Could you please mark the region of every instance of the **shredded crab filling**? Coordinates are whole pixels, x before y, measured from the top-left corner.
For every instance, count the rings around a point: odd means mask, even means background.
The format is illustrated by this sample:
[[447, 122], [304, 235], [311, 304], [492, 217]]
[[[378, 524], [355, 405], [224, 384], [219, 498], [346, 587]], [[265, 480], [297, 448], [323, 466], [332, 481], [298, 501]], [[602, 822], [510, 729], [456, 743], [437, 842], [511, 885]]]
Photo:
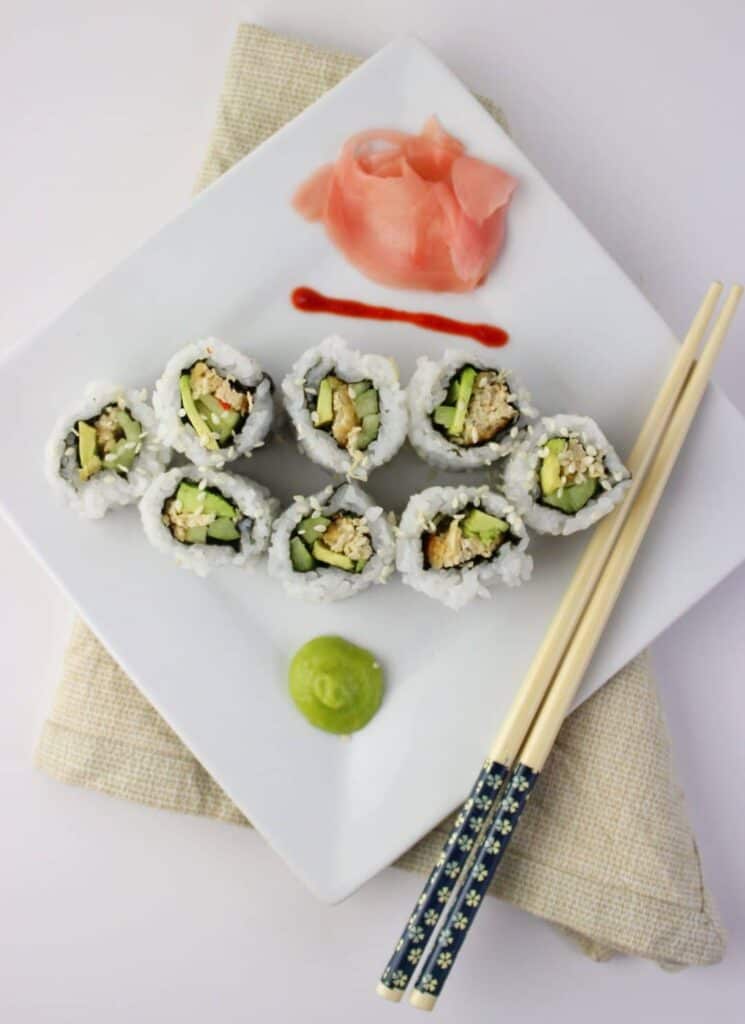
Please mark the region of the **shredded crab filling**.
[[213, 396], [225, 410], [230, 409], [246, 417], [251, 410], [253, 397], [250, 392], [236, 385], [235, 378], [228, 376], [223, 376], [207, 363], [199, 360], [190, 370], [190, 380], [192, 393], [195, 399]]
[[[492, 558], [504, 543], [511, 543], [512, 537], [508, 528], [498, 529], [483, 527], [480, 532], [468, 528], [468, 522], [474, 511], [477, 516], [481, 515], [480, 511], [469, 505], [456, 515], [440, 515], [426, 525], [422, 541], [425, 568], [439, 570], [467, 566], [479, 561], [485, 561]], [[505, 528], [507, 524], [497, 519]]]

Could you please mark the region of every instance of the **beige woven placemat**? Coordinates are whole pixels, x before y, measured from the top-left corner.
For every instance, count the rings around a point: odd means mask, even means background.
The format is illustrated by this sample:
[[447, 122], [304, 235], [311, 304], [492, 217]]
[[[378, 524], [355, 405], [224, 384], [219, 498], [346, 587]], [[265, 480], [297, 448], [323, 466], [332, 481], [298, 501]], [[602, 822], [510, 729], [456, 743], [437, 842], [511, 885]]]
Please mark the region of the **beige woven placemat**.
[[[572, 932], [588, 955], [601, 960], [617, 950], [673, 965], [709, 964], [722, 958], [724, 934], [702, 878], [699, 857], [674, 776], [669, 741], [646, 659], [640, 656], [569, 717], [492, 888], [493, 893]], [[162, 808], [211, 816], [244, 825], [249, 824], [124, 674], [85, 625], [77, 623], [66, 655], [62, 680], [36, 752], [37, 765], [59, 779]], [[197, 185], [203, 188], [355, 67], [358, 60], [285, 38], [250, 24], [239, 28], [229, 63], [214, 133]], [[399, 866], [421, 872], [428, 871], [442, 844], [450, 823], [445, 822], [399, 859]]]

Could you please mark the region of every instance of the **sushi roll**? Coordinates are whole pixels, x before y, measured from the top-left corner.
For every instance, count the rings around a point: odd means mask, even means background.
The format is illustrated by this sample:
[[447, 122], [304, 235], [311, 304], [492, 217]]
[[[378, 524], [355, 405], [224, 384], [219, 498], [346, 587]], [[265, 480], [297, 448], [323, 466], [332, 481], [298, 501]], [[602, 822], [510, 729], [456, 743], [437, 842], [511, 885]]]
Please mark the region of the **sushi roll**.
[[297, 496], [275, 523], [268, 561], [269, 574], [281, 582], [292, 596], [320, 602], [347, 598], [377, 583], [384, 583], [394, 571], [395, 545], [392, 528], [384, 512], [357, 484], [347, 483], [336, 487], [330, 486], [312, 497]]
[[334, 336], [325, 339], [318, 347], [306, 351], [294, 365], [282, 384], [285, 405], [297, 433], [300, 449], [313, 461], [329, 471], [365, 481], [372, 470], [389, 461], [400, 448], [406, 437], [405, 393], [400, 387], [397, 368], [391, 360], [380, 355], [366, 354], [350, 349], [342, 338]]
[[404, 583], [456, 610], [461, 608], [477, 597], [488, 597], [497, 585], [516, 586], [528, 580], [532, 574], [533, 560], [526, 550], [529, 540], [523, 521], [502, 495], [483, 487], [431, 487], [411, 497], [399, 523], [396, 563]]
[[84, 401], [59, 418], [48, 443], [46, 451], [46, 475], [54, 490], [82, 516], [94, 519], [102, 517], [111, 507], [128, 505], [139, 499], [153, 477], [160, 473], [168, 463], [170, 454], [158, 439], [154, 412], [148, 404], [146, 390], [126, 390], [109, 383], [91, 383], [86, 390]]
[[199, 466], [219, 468], [242, 455], [246, 456], [263, 444], [273, 419], [272, 381], [256, 361], [217, 339], [209, 338], [188, 344], [170, 359], [155, 387], [153, 402], [161, 440]]
[[504, 480], [505, 493], [516, 506], [530, 527], [541, 533], [566, 536], [589, 527], [611, 511], [623, 498], [630, 486], [630, 474], [596, 423], [591, 419], [574, 415], [559, 414], [539, 420], [523, 439], [512, 455], [505, 469]]
[[233, 474], [186, 466], [172, 469], [154, 479], [140, 502], [140, 512], [145, 533], [152, 545], [184, 566], [203, 576], [216, 567], [224, 565], [242, 566], [265, 551], [270, 540], [272, 522], [279, 506], [266, 489], [253, 481]]
[[419, 456], [433, 466], [445, 470], [470, 470], [486, 467], [510, 453], [516, 443], [521, 427], [535, 415], [529, 395], [520, 385], [513, 373], [472, 358], [456, 350], [448, 350], [439, 361], [421, 356], [407, 389], [409, 417], [409, 440]]

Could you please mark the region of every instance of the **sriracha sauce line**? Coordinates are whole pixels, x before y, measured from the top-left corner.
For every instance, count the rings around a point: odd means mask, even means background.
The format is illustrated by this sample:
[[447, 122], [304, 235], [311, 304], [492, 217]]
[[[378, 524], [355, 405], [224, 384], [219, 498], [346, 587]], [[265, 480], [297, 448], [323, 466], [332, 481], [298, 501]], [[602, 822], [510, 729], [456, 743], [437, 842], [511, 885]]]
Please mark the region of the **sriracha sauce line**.
[[291, 300], [294, 307], [303, 312], [314, 313], [324, 312], [336, 315], [385, 321], [399, 321], [409, 323], [422, 328], [454, 335], [469, 337], [488, 347], [500, 347], [505, 345], [509, 338], [508, 333], [498, 326], [460, 321], [434, 313], [405, 311], [383, 306], [370, 305], [358, 301], [326, 296], [308, 287], [302, 286], [294, 289], [291, 294]]

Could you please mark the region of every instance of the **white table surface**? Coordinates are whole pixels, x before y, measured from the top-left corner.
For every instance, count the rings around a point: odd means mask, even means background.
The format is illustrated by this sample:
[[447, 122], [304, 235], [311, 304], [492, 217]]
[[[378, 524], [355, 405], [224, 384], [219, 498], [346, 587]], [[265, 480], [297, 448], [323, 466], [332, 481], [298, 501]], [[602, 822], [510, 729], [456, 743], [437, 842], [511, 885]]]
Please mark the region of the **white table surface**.
[[[234, 23], [246, 11], [266, 25], [365, 54], [399, 31], [416, 31], [470, 84], [505, 105], [516, 138], [569, 203], [677, 330], [683, 328], [710, 277], [745, 277], [745, 206], [742, 199], [745, 6], [738, 0], [571, 0], [516, 3], [512, 0], [377, 0], [363, 11], [347, 0], [256, 0], [251, 5], [205, 0], [130, 0], [126, 5], [89, 0], [4, 0], [0, 6], [0, 240], [0, 347], [8, 347], [50, 319], [127, 251], [180, 209], [188, 194], [209, 133]], [[0, 522], [0, 975], [0, 1019], [7, 1024], [242, 1021], [374, 1022], [415, 1011], [381, 1004], [371, 989], [421, 880], [388, 869], [340, 907], [319, 907], [254, 833], [236, 827], [143, 808], [55, 783], [31, 768], [31, 751], [54, 688], [72, 614], [59, 592], [6, 526]], [[740, 569], [657, 642], [654, 657], [679, 770], [710, 885], [722, 909], [732, 942], [722, 965], [671, 975], [639, 960], [591, 964], [545, 924], [491, 900], [437, 1011], [441, 1021], [491, 1021], [499, 1013], [525, 1021], [624, 1022], [634, 1019], [735, 1021], [745, 1001], [745, 920], [743, 783], [745, 569]], [[741, 319], [717, 373], [729, 396], [745, 411], [745, 320]]]

